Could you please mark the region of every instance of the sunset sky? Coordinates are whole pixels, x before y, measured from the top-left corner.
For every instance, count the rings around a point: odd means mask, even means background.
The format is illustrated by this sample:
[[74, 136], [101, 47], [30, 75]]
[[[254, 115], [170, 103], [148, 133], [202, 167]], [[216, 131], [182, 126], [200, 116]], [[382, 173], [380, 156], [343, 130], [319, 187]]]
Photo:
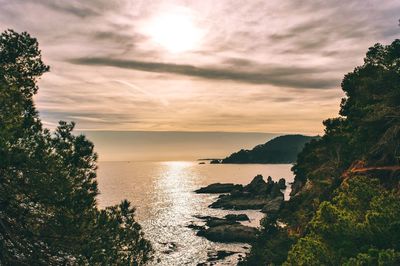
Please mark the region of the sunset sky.
[[183, 131], [297, 133], [316, 134], [324, 132], [321, 121], [337, 115], [342, 94], [340, 84], [343, 75], [361, 64], [368, 47], [377, 42], [388, 43], [399, 36], [400, 0], [375, 1], [359, 0], [328, 1], [324, 0], [294, 1], [290, 0], [248, 1], [172, 1], [94, 0], [90, 1], [32, 0], [0, 0], [0, 25], [3, 30], [10, 28], [19, 31], [27, 31], [39, 41], [45, 62], [51, 66], [51, 72], [44, 75], [40, 83], [39, 93], [35, 98], [41, 116], [47, 127], [53, 128], [58, 120], [76, 120], [78, 130], [115, 131]]

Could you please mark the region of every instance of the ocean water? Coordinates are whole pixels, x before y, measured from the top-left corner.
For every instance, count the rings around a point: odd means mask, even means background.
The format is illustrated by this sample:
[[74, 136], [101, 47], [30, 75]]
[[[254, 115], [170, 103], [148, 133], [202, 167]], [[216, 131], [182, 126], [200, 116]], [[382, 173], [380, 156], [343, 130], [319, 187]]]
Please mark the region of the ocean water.
[[[240, 256], [249, 251], [249, 245], [240, 243], [229, 244], [215, 243], [195, 235], [195, 230], [186, 227], [192, 223], [198, 224], [202, 222], [193, 216], [198, 215], [208, 215], [222, 217], [229, 213], [246, 213], [252, 221], [243, 223], [250, 226], [258, 227], [263, 214], [256, 210], [242, 211], [232, 211], [207, 208], [216, 199], [218, 195], [196, 194], [192, 191], [215, 182], [226, 183], [248, 184], [256, 174], [262, 174], [266, 180], [269, 175], [276, 181], [281, 178], [285, 178], [287, 182], [293, 182], [293, 175], [290, 170], [291, 164], [276, 164], [272, 165], [264, 164], [241, 165], [227, 164], [201, 164], [197, 162], [175, 161], [172, 162], [99, 162], [98, 179], [100, 192], [98, 203], [101, 208], [119, 203], [122, 199], [128, 199], [136, 208], [136, 219], [142, 225], [145, 235], [151, 242], [156, 252], [155, 259], [150, 265], [196, 265], [207, 261], [208, 254], [218, 250], [233, 251], [238, 253], [216, 263], [216, 265], [235, 265]], [[285, 196], [287, 198], [290, 191], [286, 189]]]

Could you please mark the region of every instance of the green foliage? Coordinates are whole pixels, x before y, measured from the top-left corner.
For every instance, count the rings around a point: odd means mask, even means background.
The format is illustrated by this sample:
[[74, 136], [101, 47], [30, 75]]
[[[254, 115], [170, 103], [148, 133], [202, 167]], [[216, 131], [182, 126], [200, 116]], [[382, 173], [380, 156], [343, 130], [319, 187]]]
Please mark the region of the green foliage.
[[149, 242], [144, 239], [140, 226], [134, 219], [134, 210], [126, 200], [119, 205], [102, 210], [97, 209], [96, 198], [98, 191], [96, 180], [96, 156], [93, 144], [82, 135], [77, 136], [73, 134], [74, 123], [61, 122], [54, 133], [43, 128], [32, 99], [38, 88], [36, 84], [37, 79], [49, 69], [42, 61], [37, 41], [25, 33], [19, 34], [10, 30], [0, 35], [0, 263], [6, 265], [55, 265], [66, 264], [141, 265], [151, 258], [151, 247]]
[[[308, 226], [308, 233], [295, 244], [289, 253], [287, 263], [293, 265], [310, 265], [310, 261], [317, 265], [337, 265], [347, 263], [354, 265], [358, 263], [365, 265], [377, 265], [373, 262], [382, 261], [394, 261], [399, 259], [400, 243], [400, 197], [396, 190], [388, 191], [380, 185], [378, 180], [360, 176], [352, 178], [342, 184], [332, 202], [323, 202]], [[376, 248], [376, 253], [372, 252]]]
[[[343, 78], [342, 88], [346, 95], [341, 104], [340, 117], [324, 121], [325, 133], [320, 140], [314, 140], [307, 144], [299, 154], [296, 163], [292, 169], [295, 174], [295, 180], [292, 186], [291, 199], [285, 204], [276, 218], [286, 224], [286, 238], [300, 238], [293, 247], [289, 248], [285, 245], [271, 247], [272, 239], [262, 243], [256, 242], [249, 257], [257, 257], [264, 262], [275, 264], [280, 262], [271, 260], [272, 256], [266, 258], [261, 254], [273, 254], [276, 250], [285, 251], [288, 256], [287, 264], [294, 265], [399, 265], [399, 247], [400, 217], [399, 212], [400, 202], [398, 192], [389, 189], [399, 187], [399, 172], [392, 171], [389, 175], [379, 170], [380, 166], [395, 168], [400, 162], [400, 40], [396, 40], [389, 45], [377, 44], [369, 49], [362, 66], [357, 67]], [[375, 169], [375, 177], [381, 180], [361, 177], [342, 183], [345, 176], [351, 176], [349, 169], [355, 165]], [[266, 250], [261, 253], [262, 245]]]
[[349, 259], [349, 260], [342, 264], [345, 266], [364, 266], [369, 265], [374, 266], [372, 265], [387, 266], [395, 266], [400, 264], [400, 253], [396, 252], [392, 249], [384, 250], [369, 249], [367, 253], [360, 253], [354, 258]]
[[[271, 264], [274, 265], [280, 265], [286, 260], [287, 256], [287, 250], [292, 246], [294, 242], [294, 238], [288, 236], [284, 229], [277, 227], [271, 227], [268, 229], [263, 231], [261, 235], [258, 238], [256, 243], [254, 243], [251, 252], [251, 254], [246, 257], [245, 261], [238, 264], [241, 265], [252, 265], [250, 266], [267, 265]], [[263, 262], [262, 264], [259, 262]]]
[[310, 266], [329, 265], [333, 265], [330, 262], [332, 255], [329, 250], [324, 243], [317, 238], [309, 237], [305, 237], [300, 239], [297, 243], [290, 251], [288, 255], [288, 260], [283, 265], [293, 265]]
[[107, 208], [97, 213], [96, 224], [91, 233], [89, 249], [85, 250], [87, 255], [84, 259], [88, 261], [90, 265], [96, 264], [109, 265], [136, 265], [149, 260], [151, 247], [149, 242], [143, 238], [140, 225], [134, 220], [134, 209], [130, 207], [130, 203], [126, 200], [121, 202], [119, 205]]
[[333, 190], [337, 188], [340, 183], [340, 178], [344, 171], [350, 167], [352, 163], [358, 160], [366, 161], [368, 166], [379, 165], [389, 165], [398, 164], [400, 157], [400, 66], [400, 40], [395, 40], [391, 45], [385, 46], [378, 44], [371, 48], [365, 57], [364, 64], [345, 76], [342, 83], [342, 88], [347, 96], [342, 100], [340, 113], [342, 117], [324, 121], [325, 133], [320, 140], [315, 140], [307, 144], [298, 157], [297, 161], [292, 170], [295, 174], [295, 184], [293, 188], [292, 196], [301, 191], [303, 195], [298, 195], [292, 199], [288, 206], [292, 208], [290, 212], [283, 210], [286, 222], [293, 226], [305, 228], [307, 218], [311, 219], [321, 201], [330, 199]]
[[9, 30], [0, 35], [0, 79], [2, 83], [11, 84], [15, 85], [27, 99], [31, 97], [36, 93], [38, 88], [36, 82], [37, 79], [45, 72], [49, 71], [49, 67], [42, 62], [41, 57], [41, 52], [38, 48], [38, 43], [36, 39], [31, 37], [28, 33], [24, 32], [20, 34], [12, 30]]
[[371, 164], [393, 164], [398, 163], [395, 157], [399, 155], [400, 141], [400, 112], [399, 108], [400, 98], [400, 40], [396, 40], [390, 45], [386, 46], [378, 44], [370, 48], [364, 60], [364, 65], [355, 69], [354, 71], [346, 75], [342, 83], [342, 87], [347, 97], [342, 100], [340, 114], [346, 117], [352, 129], [352, 140], [355, 150], [359, 156], [365, 156]]

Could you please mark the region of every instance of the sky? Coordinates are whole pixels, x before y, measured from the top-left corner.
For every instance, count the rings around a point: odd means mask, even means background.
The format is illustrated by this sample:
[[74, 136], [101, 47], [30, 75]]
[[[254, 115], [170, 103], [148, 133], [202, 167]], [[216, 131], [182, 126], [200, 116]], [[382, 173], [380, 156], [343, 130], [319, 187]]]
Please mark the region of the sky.
[[287, 0], [249, 1], [229, 0], [213, 1], [209, 0], [195, 1], [115, 0], [66, 1], [60, 0], [0, 0], [0, 29], [12, 28], [17, 31], [27, 31], [38, 39], [44, 60], [52, 68], [39, 82], [40, 90], [35, 100], [44, 124], [53, 129], [59, 120], [75, 121], [79, 131], [114, 132], [244, 132], [322, 134], [322, 120], [337, 116], [342, 93], [340, 83], [344, 75], [362, 63], [367, 48], [378, 42], [387, 44], [400, 36], [400, 1], [396, 0], [304, 0], [300, 1]]
[[280, 134], [268, 133], [252, 133], [246, 132], [242, 133], [234, 132], [176, 132], [172, 131], [168, 132], [146, 131], [88, 131], [82, 132], [88, 138], [95, 143], [95, 148], [100, 161], [193, 161], [201, 159], [214, 159], [225, 158], [233, 152], [243, 149], [250, 149], [259, 144], [264, 143]]

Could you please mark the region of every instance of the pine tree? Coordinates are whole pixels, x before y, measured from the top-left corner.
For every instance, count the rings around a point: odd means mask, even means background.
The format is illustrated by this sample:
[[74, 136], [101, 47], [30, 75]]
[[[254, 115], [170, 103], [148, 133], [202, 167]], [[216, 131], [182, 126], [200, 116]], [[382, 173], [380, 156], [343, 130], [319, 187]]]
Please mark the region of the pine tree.
[[82, 135], [73, 135], [74, 123], [60, 122], [55, 132], [51, 132], [43, 127], [31, 97], [38, 92], [37, 81], [43, 73], [49, 71], [49, 67], [43, 63], [37, 41], [27, 33], [18, 33], [10, 29], [0, 35], [0, 263], [6, 265], [61, 265], [70, 264], [91, 265], [95, 264], [108, 265], [142, 265], [151, 258], [152, 252], [150, 242], [145, 239], [140, 226], [134, 219], [134, 210], [126, 200], [118, 205], [101, 210], [97, 209], [96, 198], [98, 191], [96, 180], [97, 156], [94, 152], [94, 145]]

